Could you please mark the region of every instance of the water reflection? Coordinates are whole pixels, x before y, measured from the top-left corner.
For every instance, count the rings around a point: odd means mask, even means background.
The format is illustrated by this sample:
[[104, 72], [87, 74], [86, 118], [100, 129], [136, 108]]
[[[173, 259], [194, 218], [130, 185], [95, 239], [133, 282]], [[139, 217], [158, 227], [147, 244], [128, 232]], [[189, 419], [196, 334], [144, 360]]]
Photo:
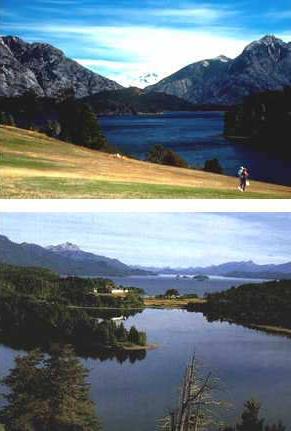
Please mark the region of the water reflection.
[[[224, 391], [221, 398], [231, 402], [232, 408], [225, 414], [225, 420], [231, 423], [235, 422], [242, 409], [243, 402], [251, 397], [261, 400], [263, 407], [262, 414], [267, 420], [275, 422], [281, 419], [287, 427], [291, 426], [290, 412], [291, 390], [289, 383], [291, 372], [291, 340], [284, 337], [270, 335], [226, 322], [210, 322], [200, 313], [191, 313], [180, 310], [147, 310], [128, 318], [125, 322], [126, 328], [134, 325], [137, 329], [147, 331], [149, 343], [158, 343], [158, 349], [145, 352], [102, 352], [95, 358], [89, 355], [81, 359], [90, 371], [89, 380], [91, 388], [91, 397], [96, 405], [97, 414], [101, 417], [105, 431], [126, 431], [130, 430], [149, 431], [156, 429], [158, 419], [165, 415], [169, 409], [175, 407], [186, 364], [194, 351], [202, 364], [222, 381]], [[2, 345], [0, 349], [0, 372], [3, 377], [13, 365], [13, 359], [18, 352]]]
[[[60, 338], [52, 340], [49, 340], [39, 332], [29, 332], [26, 330], [11, 328], [6, 328], [5, 331], [0, 332], [0, 344], [16, 351], [29, 351], [38, 348], [45, 352], [49, 352], [55, 344], [66, 344], [66, 340]], [[136, 361], [141, 361], [145, 359], [147, 354], [146, 349], [131, 350], [120, 348], [101, 348], [87, 344], [85, 333], [84, 335], [84, 340], [76, 340], [78, 341], [74, 347], [77, 355], [85, 359], [97, 359], [101, 361], [114, 360], [121, 364], [127, 361], [133, 365]], [[139, 313], [142, 313], [143, 310], [123, 310], [121, 315], [119, 310], [105, 310], [92, 310], [88, 312], [92, 318], [100, 322], [104, 320], [113, 320], [117, 326], [118, 325], [126, 322], [127, 319], [134, 316]]]

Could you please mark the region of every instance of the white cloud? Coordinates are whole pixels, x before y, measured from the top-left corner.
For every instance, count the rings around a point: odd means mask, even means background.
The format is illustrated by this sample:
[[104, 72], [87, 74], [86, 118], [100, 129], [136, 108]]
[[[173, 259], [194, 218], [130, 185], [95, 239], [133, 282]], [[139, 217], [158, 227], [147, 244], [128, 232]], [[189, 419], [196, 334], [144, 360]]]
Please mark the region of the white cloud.
[[213, 7], [203, 6], [195, 8], [181, 8], [169, 9], [165, 8], [161, 9], [152, 9], [150, 14], [154, 16], [165, 17], [170, 18], [178, 20], [183, 20], [184, 22], [201, 23], [205, 25], [226, 17], [235, 15], [239, 13], [238, 11], [231, 10], [221, 7], [216, 9]]
[[[108, 26], [46, 25], [42, 26], [33, 26], [36, 31], [57, 37], [62, 40], [63, 36], [71, 35], [72, 43], [82, 38], [82, 53], [90, 55], [90, 59], [78, 60], [90, 67], [100, 67], [99, 73], [104, 74], [113, 79], [117, 79], [124, 84], [130, 84], [133, 79], [145, 72], [155, 72], [160, 76], [164, 77], [193, 62], [214, 57], [223, 54], [229, 57], [233, 57], [239, 54], [248, 42], [253, 40], [251, 35], [247, 38], [234, 37], [230, 29], [224, 29], [208, 31], [146, 27], [130, 26], [126, 27]], [[116, 59], [116, 63], [110, 59]]]

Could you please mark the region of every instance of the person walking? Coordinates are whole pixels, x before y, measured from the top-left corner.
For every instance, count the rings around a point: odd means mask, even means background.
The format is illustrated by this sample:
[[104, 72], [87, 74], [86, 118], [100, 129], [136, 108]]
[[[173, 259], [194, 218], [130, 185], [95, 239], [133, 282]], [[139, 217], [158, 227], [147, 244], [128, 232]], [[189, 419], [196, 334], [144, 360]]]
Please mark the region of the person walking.
[[238, 171], [237, 176], [238, 174], [239, 182], [238, 188], [241, 192], [242, 190], [242, 176], [244, 169], [244, 168], [245, 167], [241, 166]]
[[241, 167], [239, 171], [239, 175], [240, 181], [239, 190], [243, 192], [245, 192], [248, 181], [249, 173], [247, 168], [245, 167]]

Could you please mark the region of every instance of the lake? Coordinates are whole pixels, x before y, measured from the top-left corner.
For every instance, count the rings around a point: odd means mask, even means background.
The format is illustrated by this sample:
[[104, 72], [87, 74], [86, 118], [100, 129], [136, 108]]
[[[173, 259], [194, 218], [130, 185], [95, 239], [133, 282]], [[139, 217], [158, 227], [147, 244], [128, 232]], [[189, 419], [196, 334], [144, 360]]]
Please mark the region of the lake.
[[[126, 361], [121, 364], [115, 359], [102, 361], [95, 359], [82, 359], [86, 366], [90, 369], [89, 380], [91, 387], [91, 397], [96, 404], [97, 413], [101, 417], [105, 431], [154, 431], [159, 418], [175, 405], [187, 361], [194, 352], [207, 371], [211, 370], [221, 381], [221, 398], [231, 402], [232, 406], [225, 416], [230, 421], [236, 420], [245, 400], [254, 397], [263, 401], [262, 415], [271, 420], [282, 419], [286, 425], [291, 426], [290, 409], [291, 389], [290, 384], [291, 358], [291, 340], [285, 337], [267, 334], [235, 325], [217, 322], [209, 323], [201, 313], [192, 313], [180, 310], [148, 310], [129, 318], [125, 323], [128, 328], [133, 324], [139, 329], [147, 331], [149, 343], [158, 343], [158, 348], [147, 352], [145, 358], [134, 362]], [[2, 378], [13, 365], [16, 352], [8, 347], [0, 346], [0, 373]]]
[[233, 142], [223, 137], [224, 117], [224, 112], [178, 112], [156, 115], [142, 115], [108, 116], [100, 118], [101, 126], [105, 135], [110, 142], [118, 147], [123, 151], [143, 160], [150, 149], [154, 144], [161, 144], [179, 153], [191, 166], [202, 167], [207, 159], [218, 158], [223, 167], [226, 174], [236, 176], [238, 170], [241, 165], [246, 165], [250, 170], [251, 178], [281, 184], [291, 185], [291, 161], [275, 153], [267, 154], [264, 151], [252, 148], [247, 142], [243, 144]]
[[181, 277], [177, 279], [175, 275], [167, 275], [159, 274], [161, 275], [145, 276], [113, 277], [110, 277], [113, 281], [120, 285], [127, 287], [132, 287], [132, 286], [144, 289], [146, 295], [152, 296], [156, 295], [163, 294], [169, 289], [177, 289], [181, 295], [195, 293], [199, 296], [203, 296], [207, 292], [212, 293], [228, 289], [233, 286], [236, 287], [243, 284], [252, 283], [258, 283], [264, 281], [260, 279], [244, 278], [234, 278], [218, 276], [209, 276], [209, 279], [202, 281], [197, 281], [191, 277], [183, 278]]

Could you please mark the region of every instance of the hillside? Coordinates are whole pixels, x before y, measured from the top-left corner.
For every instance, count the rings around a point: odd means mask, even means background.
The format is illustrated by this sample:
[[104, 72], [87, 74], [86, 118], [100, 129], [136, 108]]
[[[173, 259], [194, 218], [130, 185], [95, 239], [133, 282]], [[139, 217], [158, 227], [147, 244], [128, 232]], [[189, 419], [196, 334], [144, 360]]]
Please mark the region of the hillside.
[[107, 257], [93, 254], [81, 250], [75, 245], [72, 250], [72, 245], [68, 243], [47, 248], [47, 249], [38, 245], [25, 243], [18, 244], [9, 240], [6, 236], [0, 235], [0, 262], [7, 264], [28, 267], [40, 267], [52, 270], [60, 274], [71, 275], [94, 276], [116, 276], [146, 274], [146, 272], [141, 270], [136, 270], [129, 267], [116, 259], [111, 259]]
[[147, 87], [146, 91], [163, 92], [180, 97], [194, 104], [200, 104], [233, 105], [242, 101], [246, 96], [259, 92], [273, 90], [281, 90], [286, 86], [291, 85], [291, 43], [286, 43], [272, 35], [268, 35], [258, 40], [253, 42], [247, 46], [240, 55], [233, 59], [222, 56], [212, 59], [203, 60], [189, 65], [178, 71], [170, 76], [151, 86]]
[[191, 111], [195, 108], [192, 104], [178, 97], [158, 92], [153, 92], [147, 93], [140, 89], [133, 87], [130, 88], [106, 91], [90, 96], [82, 100], [90, 105], [94, 112], [98, 114], [121, 114], [156, 113], [167, 111]]
[[53, 139], [39, 133], [6, 126], [1, 126], [0, 131], [1, 175], [0, 181], [1, 185], [0, 196], [4, 198], [291, 198], [291, 188], [252, 181], [249, 192], [242, 194], [237, 189], [237, 178], [230, 177], [192, 170], [154, 164], [124, 157], [120, 158], [115, 155], [91, 150]]

